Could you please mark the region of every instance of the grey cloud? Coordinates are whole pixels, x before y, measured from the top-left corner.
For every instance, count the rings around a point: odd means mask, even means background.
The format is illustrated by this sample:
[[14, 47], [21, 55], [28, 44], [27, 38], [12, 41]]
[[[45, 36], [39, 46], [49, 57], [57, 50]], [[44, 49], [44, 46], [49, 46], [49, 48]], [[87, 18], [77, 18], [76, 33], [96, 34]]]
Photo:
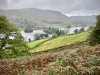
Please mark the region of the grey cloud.
[[6, 8], [8, 4], [7, 0], [0, 0], [0, 9], [2, 9]]
[[99, 5], [100, 1], [100, 0], [0, 0], [0, 8], [6, 8], [4, 7], [9, 5], [9, 8], [13, 9], [18, 8], [36, 8], [45, 9], [56, 10], [61, 12], [65, 14], [71, 14], [73, 13], [78, 14], [76, 13], [80, 14], [78, 13], [83, 14], [85, 13], [86, 15], [86, 11], [88, 15], [89, 13], [92, 14], [92, 13], [95, 14], [100, 12], [96, 10], [100, 10], [100, 3]]
[[18, 3], [22, 0], [8, 0], [11, 1], [13, 3]]

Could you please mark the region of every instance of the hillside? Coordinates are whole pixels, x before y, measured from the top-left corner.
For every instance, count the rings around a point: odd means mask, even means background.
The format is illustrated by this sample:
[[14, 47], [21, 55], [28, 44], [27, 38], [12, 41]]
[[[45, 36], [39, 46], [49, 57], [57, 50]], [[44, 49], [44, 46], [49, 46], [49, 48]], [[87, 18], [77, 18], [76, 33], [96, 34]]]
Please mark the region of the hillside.
[[46, 50], [55, 48], [67, 45], [73, 44], [84, 41], [88, 38], [89, 32], [83, 32], [81, 33], [72, 35], [68, 35], [55, 38], [51, 39], [50, 37], [50, 39], [46, 39], [34, 41], [29, 43], [28, 44], [31, 49], [32, 54], [34, 52], [45, 51]]
[[19, 9], [5, 10], [0, 10], [0, 15], [6, 15], [9, 19], [10, 20], [13, 22], [12, 20], [15, 20], [16, 21], [16, 18], [19, 19], [19, 21], [16, 22], [21, 22], [20, 21], [20, 19], [25, 19], [30, 21], [38, 25], [45, 25], [60, 24], [70, 24], [75, 23], [75, 22], [66, 16], [62, 14], [62, 13], [58, 11], [48, 10], [44, 10], [33, 8], [28, 8], [26, 9]]
[[73, 20], [67, 16], [66, 16], [60, 12], [59, 11], [49, 10], [45, 10], [33, 8], [29, 8], [25, 9], [18, 9], [4, 10], [0, 10], [0, 15], [6, 15], [10, 21], [16, 25], [17, 27], [22, 28], [27, 26], [34, 27], [49, 26], [53, 25], [52, 26], [58, 25], [56, 26], [61, 25], [59, 26], [66, 25], [64, 26], [71, 24], [69, 25], [76, 24], [77, 27], [77, 24], [81, 24], [80, 25], [84, 23], [84, 25], [91, 25], [91, 23], [94, 24], [91, 22], [92, 23], [85, 22], [81, 22]]
[[100, 73], [100, 45], [93, 46], [89, 46], [88, 43], [89, 42], [81, 42], [83, 43], [79, 43], [67, 46], [63, 48], [58, 48], [51, 51], [40, 52], [36, 54], [36, 53], [30, 56], [21, 58], [13, 59], [6, 59], [0, 60], [0, 74], [3, 75], [9, 75], [7, 74], [12, 75], [99, 75]]
[[70, 16], [71, 19], [76, 20], [89, 22], [96, 22], [96, 15], [92, 15], [90, 16]]
[[89, 46], [88, 40], [87, 40], [89, 32], [88, 30], [87, 32], [83, 32], [78, 34], [62, 36], [57, 38], [50, 39], [50, 38], [39, 40], [31, 42], [28, 43], [29, 47], [30, 46], [32, 54], [30, 55], [32, 56], [25, 56], [20, 58], [4, 59], [0, 59], [0, 75], [33, 75], [99, 75], [100, 73], [100, 44], [93, 46]]

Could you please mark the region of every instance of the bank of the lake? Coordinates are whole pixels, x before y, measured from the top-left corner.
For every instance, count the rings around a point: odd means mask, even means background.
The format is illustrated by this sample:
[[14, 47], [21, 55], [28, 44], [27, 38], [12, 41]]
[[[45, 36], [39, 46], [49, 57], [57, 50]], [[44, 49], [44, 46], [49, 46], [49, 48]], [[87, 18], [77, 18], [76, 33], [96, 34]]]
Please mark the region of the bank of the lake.
[[[36, 29], [35, 31], [34, 29], [32, 33], [25, 33], [24, 30], [21, 30], [22, 36], [26, 39], [24, 40], [28, 41], [28, 39], [34, 40], [34, 35], [37, 34], [42, 34], [46, 33], [42, 30], [44, 29]], [[75, 29], [79, 29], [78, 30], [83, 27], [71, 27], [73, 28], [69, 28], [68, 34], [73, 34]], [[64, 31], [68, 29], [66, 28], [60, 28], [60, 30], [64, 30]], [[90, 27], [84, 27], [85, 31], [86, 30]]]

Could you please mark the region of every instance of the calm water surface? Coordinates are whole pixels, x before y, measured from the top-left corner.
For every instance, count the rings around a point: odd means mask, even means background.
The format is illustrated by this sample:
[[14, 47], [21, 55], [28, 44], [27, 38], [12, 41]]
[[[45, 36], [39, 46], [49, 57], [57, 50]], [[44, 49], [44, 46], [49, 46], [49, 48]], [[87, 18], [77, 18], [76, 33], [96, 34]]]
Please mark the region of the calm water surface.
[[31, 33], [26, 33], [23, 31], [21, 31], [22, 35], [25, 39], [27, 42], [28, 40], [29, 39], [34, 40], [34, 35], [37, 34], [42, 34], [46, 33], [42, 30], [44, 29], [39, 29], [37, 30], [33, 30], [33, 32]]
[[[46, 33], [42, 30], [44, 29], [39, 29], [37, 30], [33, 30], [33, 32], [31, 33], [26, 33], [23, 31], [21, 31], [22, 35], [25, 39], [27, 42], [28, 40], [29, 39], [34, 40], [34, 35], [37, 34], [42, 34]], [[74, 30], [76, 29], [80, 30], [79, 29], [83, 27], [71, 27], [73, 28], [69, 28], [69, 30], [68, 34], [70, 34], [74, 33]], [[66, 28], [59, 28], [62, 30], [66, 30]], [[90, 27], [85, 27], [85, 31], [86, 30]]]

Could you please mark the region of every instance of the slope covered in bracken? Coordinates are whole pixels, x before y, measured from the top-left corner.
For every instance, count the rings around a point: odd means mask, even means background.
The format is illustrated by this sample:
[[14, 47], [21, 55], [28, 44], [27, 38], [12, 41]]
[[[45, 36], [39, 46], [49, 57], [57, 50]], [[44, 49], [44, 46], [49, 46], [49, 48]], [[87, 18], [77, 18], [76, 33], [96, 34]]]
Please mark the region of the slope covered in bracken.
[[40, 52], [35, 53], [30, 56], [26, 57], [19, 58], [13, 59], [4, 59], [0, 60], [0, 75], [100, 75], [100, 45], [90, 46], [89, 47], [88, 42], [84, 41], [86, 42], [75, 43], [77, 44], [68, 45], [52, 49], [46, 51]]

